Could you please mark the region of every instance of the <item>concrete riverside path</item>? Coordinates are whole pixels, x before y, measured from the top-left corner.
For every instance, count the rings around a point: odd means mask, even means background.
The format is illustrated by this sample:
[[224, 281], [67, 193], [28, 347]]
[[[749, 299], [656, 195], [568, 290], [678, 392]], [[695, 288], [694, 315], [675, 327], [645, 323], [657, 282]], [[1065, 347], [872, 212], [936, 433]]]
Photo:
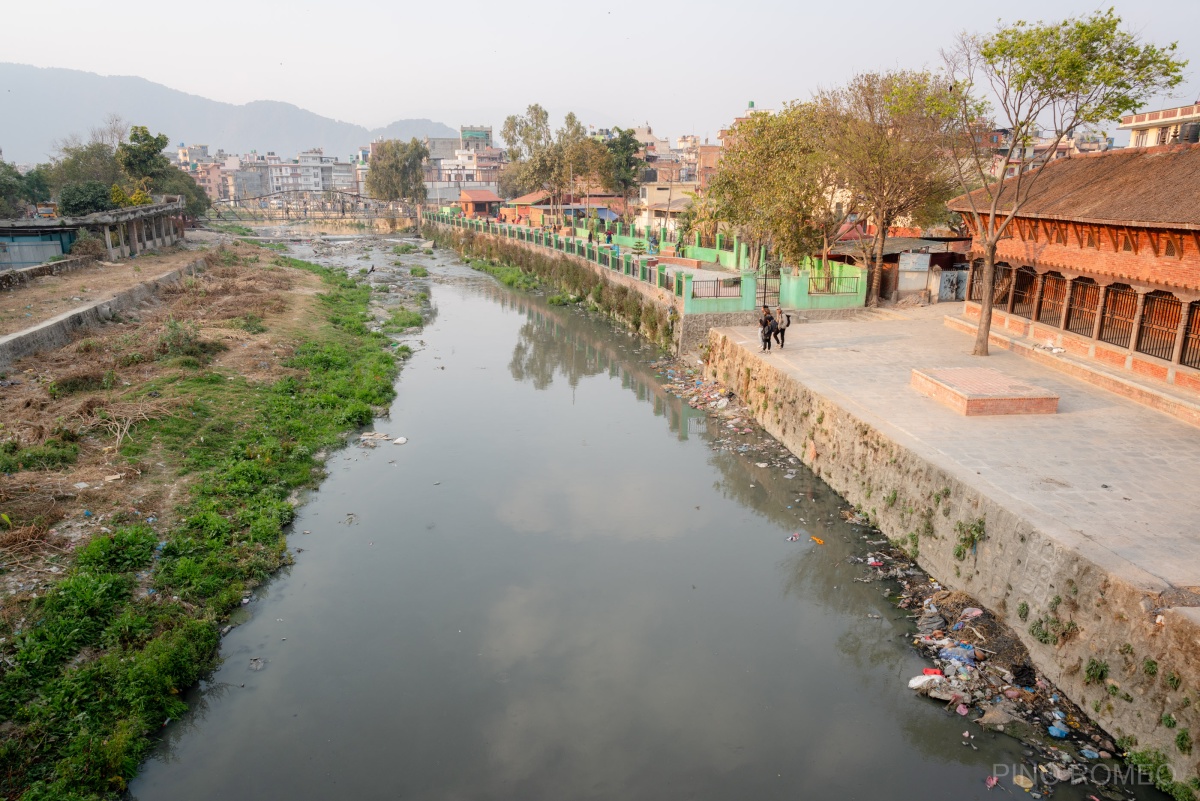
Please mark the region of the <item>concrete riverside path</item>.
[[[1196, 512], [1200, 506], [1200, 429], [996, 347], [986, 359], [970, 356], [971, 339], [942, 325], [948, 304], [893, 313], [897, 319], [871, 318], [800, 325], [789, 328], [786, 347], [761, 354], [762, 359], [905, 446], [909, 447], [1037, 524], [1073, 535], [1063, 538], [1093, 550], [1088, 556], [1110, 570], [1123, 561], [1136, 570], [1125, 576], [1142, 585], [1135, 574], [1141, 570], [1176, 588], [1200, 588], [1200, 539]], [[964, 417], [910, 387], [911, 369], [985, 366], [1053, 391], [1061, 397], [1057, 414]], [[759, 334], [756, 327], [721, 329], [734, 342], [759, 354]]]

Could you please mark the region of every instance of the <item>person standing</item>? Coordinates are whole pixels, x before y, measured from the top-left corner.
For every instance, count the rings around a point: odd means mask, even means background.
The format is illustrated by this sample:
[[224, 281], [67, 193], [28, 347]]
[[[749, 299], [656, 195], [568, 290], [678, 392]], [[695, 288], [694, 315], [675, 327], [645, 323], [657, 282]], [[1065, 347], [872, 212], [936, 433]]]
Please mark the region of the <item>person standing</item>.
[[771, 348], [772, 337], [777, 329], [777, 325], [768, 307], [764, 304], [762, 314], [759, 320], [762, 345], [761, 352], [769, 352]]
[[790, 315], [785, 315], [781, 306], [777, 307], [775, 316], [777, 329], [776, 328], [775, 338], [781, 350], [784, 346], [787, 327], [790, 327]]

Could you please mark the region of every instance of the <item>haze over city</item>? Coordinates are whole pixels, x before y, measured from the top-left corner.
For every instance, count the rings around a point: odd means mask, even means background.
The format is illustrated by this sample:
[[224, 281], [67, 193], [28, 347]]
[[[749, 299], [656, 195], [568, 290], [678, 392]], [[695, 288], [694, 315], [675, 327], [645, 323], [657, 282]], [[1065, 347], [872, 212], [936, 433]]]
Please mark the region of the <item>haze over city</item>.
[[[11, 3], [5, 10], [6, 41], [0, 60], [46, 67], [64, 67], [111, 75], [135, 75], [208, 98], [233, 103], [274, 99], [372, 129], [400, 118], [427, 118], [449, 124], [500, 124], [507, 115], [539, 102], [557, 119], [569, 110], [596, 127], [651, 125], [663, 135], [695, 134], [712, 138], [752, 101], [768, 109], [842, 82], [863, 69], [939, 67], [939, 50], [961, 31], [987, 31], [999, 21], [1053, 19], [1094, 11], [1106, 4], [1020, 0], [1003, 5], [932, 2], [908, 5], [872, 0], [849, 7], [834, 3], [788, 4], [751, 0], [733, 5], [706, 0], [684, 4], [562, 4], [551, 7], [495, 4], [469, 0], [451, 5], [367, 1], [348, 6], [308, 2], [237, 2], [218, 0], [199, 6], [135, 2], [123, 4], [117, 24], [111, 7], [87, 2]], [[1124, 2], [1113, 5], [1129, 27], [1158, 44], [1180, 39], [1180, 56], [1193, 62], [1178, 92], [1149, 104], [1156, 107], [1191, 102], [1200, 92], [1200, 50], [1182, 33], [1200, 28], [1200, 4], [1187, 0], [1151, 4]], [[115, 27], [123, 33], [123, 44], [97, 32]], [[0, 116], [0, 141], [13, 120]]]

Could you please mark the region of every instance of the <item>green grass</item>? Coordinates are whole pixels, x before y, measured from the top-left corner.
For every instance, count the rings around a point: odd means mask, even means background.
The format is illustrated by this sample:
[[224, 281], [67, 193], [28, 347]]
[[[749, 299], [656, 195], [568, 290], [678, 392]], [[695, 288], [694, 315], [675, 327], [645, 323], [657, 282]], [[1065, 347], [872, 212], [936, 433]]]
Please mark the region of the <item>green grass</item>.
[[382, 327], [383, 332], [388, 333], [401, 333], [408, 329], [422, 326], [424, 321], [422, 315], [416, 311], [401, 307], [393, 312], [386, 323]]
[[[10, 664], [0, 678], [0, 718], [15, 724], [0, 742], [0, 797], [31, 801], [116, 799], [152, 745], [151, 735], [187, 711], [181, 693], [216, 663], [219, 622], [240, 603], [243, 591], [262, 581], [287, 561], [283, 529], [295, 514], [288, 498], [294, 489], [312, 484], [321, 471], [315, 452], [343, 442], [346, 431], [370, 422], [374, 408], [391, 402], [396, 364], [389, 339], [368, 329], [368, 289], [339, 273], [293, 259], [279, 258], [276, 262], [318, 273], [324, 281], [318, 318], [287, 364], [299, 374], [268, 385], [204, 369], [159, 379], [140, 388], [185, 401], [177, 414], [142, 424], [121, 448], [126, 460], [144, 459], [154, 447], [172, 455], [193, 486], [190, 495], [178, 510], [179, 524], [167, 531], [141, 525], [120, 527], [83, 547], [63, 580], [0, 628], [0, 653]], [[17, 459], [30, 448], [6, 454]]]
[[470, 261], [470, 266], [474, 269], [491, 275], [508, 287], [521, 290], [529, 290], [536, 289], [539, 285], [538, 279], [534, 276], [521, 270], [517, 267], [501, 263], [493, 263], [486, 260], [478, 259]]
[[392, 252], [397, 255], [408, 255], [418, 251], [418, 248], [412, 244], [406, 243], [404, 244], [397, 245], [392, 248]]
[[20, 470], [48, 470], [55, 469], [74, 463], [78, 455], [78, 444], [57, 437], [46, 440], [43, 444], [22, 447], [13, 439], [0, 444], [0, 473], [14, 473]]
[[410, 275], [414, 277], [426, 277], [430, 274], [426, 268], [418, 266], [415, 266], [410, 269]]
[[210, 229], [239, 236], [254, 236], [256, 232], [252, 229], [242, 225], [230, 223], [208, 223]]

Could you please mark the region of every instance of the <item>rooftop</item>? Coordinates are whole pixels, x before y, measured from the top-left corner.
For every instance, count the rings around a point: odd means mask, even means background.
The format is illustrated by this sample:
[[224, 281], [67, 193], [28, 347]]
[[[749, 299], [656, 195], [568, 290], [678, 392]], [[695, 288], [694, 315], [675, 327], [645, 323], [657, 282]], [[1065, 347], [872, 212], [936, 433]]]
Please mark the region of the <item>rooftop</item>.
[[475, 202], [500, 202], [501, 198], [492, 191], [485, 189], [462, 189], [460, 195], [460, 200]]
[[[1136, 227], [1200, 230], [1200, 205], [1194, 201], [1200, 193], [1200, 145], [1168, 145], [1073, 155], [1049, 162], [1036, 173], [1020, 176], [1021, 190], [1027, 196], [1020, 212], [1020, 217]], [[1003, 182], [998, 210], [1004, 212], [1010, 210], [1018, 179], [1014, 177]], [[971, 212], [971, 205], [966, 194], [947, 203], [952, 211]], [[988, 208], [986, 189], [971, 193], [980, 209]]]

